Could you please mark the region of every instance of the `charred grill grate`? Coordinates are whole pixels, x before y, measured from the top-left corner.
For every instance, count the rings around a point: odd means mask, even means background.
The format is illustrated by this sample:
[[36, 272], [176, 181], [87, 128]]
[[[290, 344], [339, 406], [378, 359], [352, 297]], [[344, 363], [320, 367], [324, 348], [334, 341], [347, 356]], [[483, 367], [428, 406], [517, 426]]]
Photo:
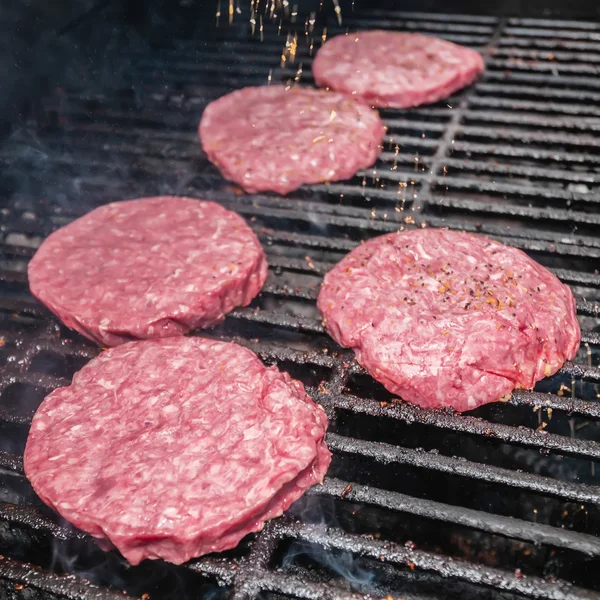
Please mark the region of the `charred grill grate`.
[[[27, 124], [0, 147], [5, 192], [0, 213], [0, 335], [0, 555], [0, 596], [117, 599], [123, 589], [137, 597], [219, 597], [220, 592], [235, 598], [364, 598], [368, 597], [546, 599], [600, 598], [597, 570], [600, 559], [600, 441], [599, 301], [600, 147], [600, 26], [591, 23], [358, 10], [344, 16], [344, 29], [387, 28], [426, 32], [486, 51], [487, 71], [481, 81], [465, 92], [437, 105], [406, 111], [382, 111], [390, 136], [375, 167], [342, 184], [308, 186], [286, 198], [238, 194], [200, 154], [194, 128], [206, 103], [234, 87], [280, 81], [311, 83], [309, 62], [322, 37], [341, 31], [335, 24], [297, 25], [298, 39], [294, 57], [285, 43], [289, 27], [236, 25], [222, 28], [212, 41], [181, 41], [153, 51], [130, 51], [132, 92], [106, 93], [73, 83], [48, 101], [50, 129]], [[27, 292], [26, 265], [36, 246], [49, 232], [102, 202], [157, 193], [178, 193], [217, 200], [248, 218], [265, 246], [271, 268], [266, 288], [253, 306], [236, 312], [208, 334], [238, 341], [303, 381], [332, 419], [328, 442], [335, 456], [328, 478], [297, 504], [290, 515], [267, 524], [264, 531], [230, 552], [180, 566], [156, 565], [127, 568], [117, 556], [101, 554], [86, 537], [63, 525], [36, 499], [23, 476], [21, 457], [31, 416], [45, 394], [66, 382], [98, 350], [56, 323]], [[321, 275], [364, 238], [421, 224], [482, 232], [526, 251], [575, 289], [583, 332], [580, 357], [532, 392], [520, 391], [506, 404], [485, 406], [465, 416], [427, 410], [396, 402], [325, 335], [314, 304]]]

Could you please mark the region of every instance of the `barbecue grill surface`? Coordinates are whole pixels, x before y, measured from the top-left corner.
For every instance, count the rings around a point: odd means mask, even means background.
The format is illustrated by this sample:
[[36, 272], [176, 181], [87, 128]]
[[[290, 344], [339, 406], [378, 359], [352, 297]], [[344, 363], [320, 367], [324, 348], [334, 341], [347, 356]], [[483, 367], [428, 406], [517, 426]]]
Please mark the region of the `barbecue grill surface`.
[[[79, 598], [101, 600], [123, 598], [122, 590], [141, 598], [354, 598], [541, 598], [557, 600], [600, 598], [600, 446], [599, 437], [600, 211], [600, 25], [587, 22], [415, 13], [357, 8], [343, 12], [340, 27], [333, 12], [327, 22], [317, 13], [314, 28], [302, 15], [272, 22], [263, 4], [252, 33], [247, 10], [228, 23], [228, 3], [222, 3], [220, 22], [206, 38], [164, 39], [150, 47], [136, 39], [117, 49], [119, 73], [100, 61], [95, 73], [69, 72], [65, 84], [51, 89], [27, 122], [19, 123], [0, 147], [2, 190], [0, 264], [0, 596], [8, 598]], [[271, 269], [263, 294], [248, 308], [236, 311], [207, 335], [240, 342], [305, 383], [330, 416], [328, 443], [334, 455], [328, 478], [290, 511], [228, 553], [201, 558], [181, 567], [152, 562], [131, 569], [115, 553], [103, 554], [90, 539], [63, 523], [36, 498], [22, 473], [22, 454], [31, 417], [44, 396], [69, 378], [99, 350], [55, 321], [27, 292], [26, 265], [43, 237], [103, 202], [160, 194], [179, 194], [218, 201], [247, 218], [264, 244]], [[485, 234], [526, 251], [574, 288], [584, 337], [579, 357], [533, 391], [517, 391], [509, 403], [489, 405], [462, 416], [398, 403], [325, 335], [314, 303], [322, 274], [361, 240], [405, 227], [447, 227]], [[435, 106], [381, 112], [390, 131], [376, 166], [340, 184], [307, 186], [287, 197], [239, 194], [201, 154], [195, 130], [205, 104], [236, 87], [281, 82], [311, 84], [310, 63], [323, 38], [349, 29], [384, 28], [428, 33], [485, 51], [487, 72], [474, 86]]]

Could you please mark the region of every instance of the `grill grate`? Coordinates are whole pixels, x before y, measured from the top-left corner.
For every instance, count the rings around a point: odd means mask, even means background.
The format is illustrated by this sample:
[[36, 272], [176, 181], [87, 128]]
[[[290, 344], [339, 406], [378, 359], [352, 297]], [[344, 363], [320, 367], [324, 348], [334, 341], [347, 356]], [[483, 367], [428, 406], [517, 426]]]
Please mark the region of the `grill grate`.
[[[600, 26], [592, 23], [356, 10], [344, 17], [343, 29], [329, 22], [327, 36], [340, 31], [379, 27], [429, 33], [485, 51], [487, 72], [472, 88], [435, 106], [381, 112], [390, 134], [378, 163], [346, 183], [306, 186], [286, 199], [270, 195], [239, 195], [200, 154], [194, 128], [206, 103], [234, 87], [297, 79], [309, 85], [311, 56], [325, 34], [322, 22], [311, 32], [299, 22], [297, 53], [280, 64], [289, 25], [270, 24], [252, 34], [247, 23], [221, 28], [210, 41], [179, 40], [163, 48], [129, 52], [133, 90], [110, 93], [73, 83], [46, 102], [53, 129], [27, 124], [0, 147], [6, 193], [0, 213], [0, 334], [0, 554], [0, 592], [12, 597], [120, 599], [122, 589], [137, 597], [218, 597], [222, 592], [233, 598], [414, 598], [575, 599], [600, 598], [596, 573], [600, 558], [599, 385], [600, 308], [599, 239], [600, 121]], [[66, 382], [98, 350], [58, 324], [27, 292], [26, 265], [40, 241], [53, 230], [104, 201], [173, 192], [216, 200], [248, 218], [265, 246], [271, 269], [265, 290], [250, 308], [238, 310], [207, 335], [238, 341], [303, 381], [331, 418], [328, 443], [335, 456], [327, 479], [294, 507], [289, 516], [273, 521], [234, 551], [193, 561], [185, 566], [126, 567], [117, 556], [101, 554], [86, 537], [61, 523], [36, 499], [23, 476], [21, 457], [31, 416], [45, 394]], [[480, 232], [526, 251], [575, 289], [583, 332], [583, 345], [578, 359], [532, 391], [518, 391], [508, 404], [486, 406], [463, 416], [398, 403], [325, 335], [315, 305], [320, 277], [363, 238], [423, 224]]]

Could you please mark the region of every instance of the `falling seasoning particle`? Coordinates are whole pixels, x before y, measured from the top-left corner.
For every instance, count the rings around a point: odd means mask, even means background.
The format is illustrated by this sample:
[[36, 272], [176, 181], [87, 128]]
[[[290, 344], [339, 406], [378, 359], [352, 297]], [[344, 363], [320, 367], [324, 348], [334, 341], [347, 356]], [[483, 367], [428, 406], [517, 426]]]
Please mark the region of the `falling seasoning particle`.
[[340, 494], [340, 498], [343, 499], [351, 492], [353, 488], [352, 484], [348, 484], [342, 491]]
[[305, 260], [307, 263], [310, 269], [315, 270], [316, 270], [316, 268], [310, 256], [305, 256]]
[[339, 0], [333, 0], [334, 6], [334, 11], [336, 15], [338, 23], [338, 25], [342, 26], [342, 13], [341, 9], [339, 5]]

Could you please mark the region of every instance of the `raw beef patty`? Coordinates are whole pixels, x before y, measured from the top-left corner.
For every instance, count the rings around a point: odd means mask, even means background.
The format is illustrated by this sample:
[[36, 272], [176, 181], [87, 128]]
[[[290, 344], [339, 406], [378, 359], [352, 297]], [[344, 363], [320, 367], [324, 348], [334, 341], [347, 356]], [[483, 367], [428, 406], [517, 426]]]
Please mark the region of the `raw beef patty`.
[[340, 344], [354, 349], [358, 362], [391, 392], [423, 407], [452, 407], [461, 412], [483, 404], [508, 398], [514, 388], [531, 388], [541, 378], [554, 374], [567, 359], [574, 359], [580, 343], [580, 331], [576, 316], [575, 302], [570, 290], [551, 273], [520, 251], [483, 237], [444, 230], [424, 229], [378, 237], [353, 250], [326, 275], [318, 299], [318, 305], [330, 334]]
[[285, 194], [305, 184], [347, 179], [353, 176], [358, 170], [371, 166], [376, 160], [385, 131], [384, 127], [376, 111], [344, 95], [300, 87], [267, 86], [244, 88], [220, 98], [207, 106], [200, 122], [199, 133], [202, 146], [209, 159], [216, 164], [226, 178], [240, 184], [247, 192], [272, 191]]
[[184, 334], [194, 328], [211, 326], [235, 307], [247, 305], [259, 292], [267, 276], [267, 265], [263, 249], [252, 231], [240, 216], [214, 203], [179, 197], [156, 197], [107, 204], [55, 232], [46, 239], [29, 264], [28, 273], [31, 292], [66, 324], [101, 345], [112, 346], [134, 339], [164, 337]]
[[470, 84], [484, 69], [483, 59], [478, 52], [440, 39], [419, 34], [382, 31], [362, 31], [338, 36], [326, 42], [317, 54], [312, 67], [314, 78], [318, 85], [349, 94], [374, 106], [402, 108], [431, 103], [446, 98], [456, 91]]
[[24, 456], [25, 473], [39, 496], [71, 523], [99, 539], [103, 548], [114, 546], [134, 565], [146, 558], [160, 558], [178, 564], [197, 556], [234, 547], [246, 534], [260, 530], [265, 521], [281, 514], [312, 485], [322, 481], [331, 457], [324, 443], [327, 421], [324, 411], [307, 396], [302, 385], [274, 367], [266, 368], [253, 352], [238, 345], [199, 338], [179, 337], [128, 343], [101, 353], [74, 376], [72, 384], [47, 395], [34, 417]]

